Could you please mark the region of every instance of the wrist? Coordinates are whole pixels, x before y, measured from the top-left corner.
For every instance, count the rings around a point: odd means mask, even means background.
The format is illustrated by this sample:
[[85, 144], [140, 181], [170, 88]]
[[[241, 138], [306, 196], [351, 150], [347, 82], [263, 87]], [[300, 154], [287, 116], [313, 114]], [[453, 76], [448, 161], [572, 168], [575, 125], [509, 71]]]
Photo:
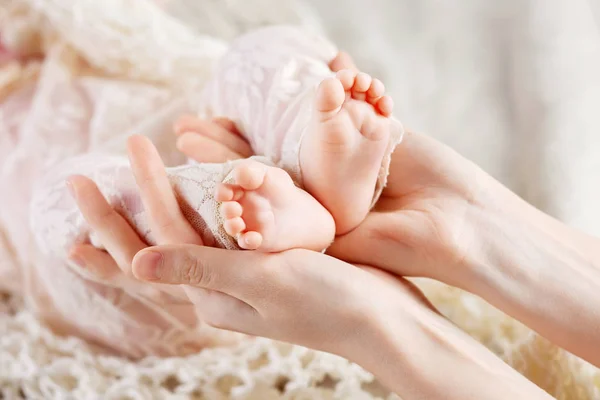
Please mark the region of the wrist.
[[597, 317], [600, 301], [597, 291], [600, 286], [600, 263], [597, 254], [598, 240], [572, 229], [538, 210], [502, 186], [474, 215], [472, 229], [478, 233], [476, 242], [459, 274], [454, 277], [451, 284], [480, 296], [490, 303], [541, 334], [552, 342], [596, 364], [600, 361], [600, 353], [597, 349], [597, 339], [594, 333], [600, 331], [600, 322]]
[[462, 228], [454, 241], [449, 253], [455, 255], [453, 268], [440, 267], [438, 275], [430, 277], [477, 294], [493, 286], [500, 285], [506, 278], [510, 281], [505, 284], [515, 284], [524, 283], [531, 278], [526, 276], [530, 271], [524, 270], [518, 260], [524, 249], [531, 248], [532, 241], [539, 242], [539, 233], [549, 229], [548, 222], [550, 218], [533, 207], [495, 180], [487, 177], [470, 199], [462, 199], [465, 204], [461, 224]]
[[410, 399], [461, 399], [478, 398], [495, 399], [518, 398], [545, 399], [550, 398], [543, 391], [528, 381], [481, 345], [440, 315], [427, 304], [411, 294], [409, 298], [404, 298], [398, 305], [398, 309], [386, 315], [379, 313], [380, 318], [372, 318], [363, 343], [351, 359], [373, 373], [379, 381], [403, 398]]

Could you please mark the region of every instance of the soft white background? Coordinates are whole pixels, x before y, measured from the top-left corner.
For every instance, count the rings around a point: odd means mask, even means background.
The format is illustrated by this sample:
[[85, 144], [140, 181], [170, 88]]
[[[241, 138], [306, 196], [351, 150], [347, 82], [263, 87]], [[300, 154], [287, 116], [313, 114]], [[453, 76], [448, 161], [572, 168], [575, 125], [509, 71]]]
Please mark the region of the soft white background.
[[335, 1], [308, 0], [319, 12], [332, 39], [355, 56], [360, 67], [383, 79], [397, 104], [398, 115], [408, 128], [435, 136], [473, 160], [531, 202], [571, 224], [598, 234], [600, 229], [600, 38], [595, 11], [599, 10], [600, 2], [593, 0], [512, 0], [496, 1], [474, 0], [451, 1], [437, 0], [355, 0]]

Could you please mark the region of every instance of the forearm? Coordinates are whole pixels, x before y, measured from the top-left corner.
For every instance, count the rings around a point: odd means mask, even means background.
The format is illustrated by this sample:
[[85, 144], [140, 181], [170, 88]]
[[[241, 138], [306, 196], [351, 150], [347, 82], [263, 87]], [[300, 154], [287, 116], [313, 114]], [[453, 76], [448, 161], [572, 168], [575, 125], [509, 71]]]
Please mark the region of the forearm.
[[410, 317], [406, 319], [390, 318], [372, 324], [371, 333], [367, 335], [369, 345], [358, 345], [354, 360], [370, 371], [385, 385], [405, 400], [422, 399], [432, 400], [473, 399], [552, 399], [549, 395], [512, 369], [484, 347], [437, 313], [420, 305], [411, 310], [404, 309], [402, 313]]
[[490, 200], [485, 207], [473, 213], [474, 228], [479, 234], [466, 263], [467, 268], [457, 275], [457, 285], [484, 298], [491, 303], [524, 323], [558, 345], [574, 353], [596, 365], [600, 365], [600, 241], [576, 231], [540, 212], [511, 193], [503, 189], [494, 201]]

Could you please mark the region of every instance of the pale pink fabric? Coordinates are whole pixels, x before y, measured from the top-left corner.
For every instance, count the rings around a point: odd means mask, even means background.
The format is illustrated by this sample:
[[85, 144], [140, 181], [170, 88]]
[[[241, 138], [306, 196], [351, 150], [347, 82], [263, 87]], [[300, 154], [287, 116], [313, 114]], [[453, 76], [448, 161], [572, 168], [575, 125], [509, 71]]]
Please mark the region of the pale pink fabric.
[[[103, 143], [102, 137], [114, 137], [114, 132], [128, 133], [151, 115], [166, 109], [173, 100], [168, 92], [149, 86], [76, 75], [67, 49], [55, 48], [48, 56], [39, 81], [21, 89], [4, 102], [0, 108], [1, 156], [0, 192], [2, 196], [0, 219], [4, 233], [4, 240], [0, 242], [3, 262], [0, 266], [0, 281], [6, 290], [23, 292], [28, 305], [59, 332], [71, 333], [133, 357], [149, 354], [178, 354], [193, 351], [212, 343], [214, 336], [199, 335], [196, 329], [196, 319], [192, 307], [164, 296], [145, 295], [141, 292], [131, 295], [122, 289], [96, 283], [83, 277], [67, 265], [64, 258], [45, 251], [36, 244], [33, 231], [30, 227], [30, 218], [45, 218], [49, 216], [31, 209], [31, 200], [37, 187], [46, 185], [44, 173], [64, 160], [93, 149], [111, 148], [110, 143]], [[162, 128], [167, 133], [169, 128], [166, 122]]]

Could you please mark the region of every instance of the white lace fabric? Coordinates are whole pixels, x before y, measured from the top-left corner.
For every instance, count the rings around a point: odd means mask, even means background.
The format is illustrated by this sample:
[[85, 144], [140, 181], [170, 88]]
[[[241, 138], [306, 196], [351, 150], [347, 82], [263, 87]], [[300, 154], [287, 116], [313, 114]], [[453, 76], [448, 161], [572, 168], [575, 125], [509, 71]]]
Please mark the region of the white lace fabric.
[[[33, 193], [50, 185], [51, 168], [85, 152], [116, 161], [123, 175], [129, 172], [121, 163], [124, 138], [133, 133], [143, 133], [152, 138], [169, 166], [183, 164], [168, 133], [172, 120], [181, 113], [201, 108], [187, 99], [190, 93], [199, 93], [228, 47], [230, 38], [269, 23], [315, 23], [311, 14], [300, 4], [283, 0], [219, 1], [73, 0], [28, 0], [17, 2], [0, 0], [0, 36], [7, 30], [40, 33], [40, 41], [16, 43], [45, 49], [46, 57], [38, 78], [35, 73], [18, 82], [0, 105], [0, 229], [0, 290], [14, 293], [1, 299], [0, 323], [0, 391], [5, 398], [154, 398], [158, 399], [213, 398], [275, 399], [282, 398], [395, 398], [373, 381], [373, 377], [357, 366], [333, 356], [261, 339], [244, 339], [199, 327], [184, 304], [168, 297], [112, 287], [88, 280], [82, 272], [65, 263], [63, 255], [51, 254], [37, 244], [33, 235], [42, 232], [39, 219], [29, 224]], [[599, 370], [553, 345], [475, 297], [445, 286], [421, 282], [431, 300], [451, 319], [548, 392], [561, 399], [600, 399]], [[105, 354], [107, 344], [126, 356], [189, 354], [216, 343], [232, 343], [229, 347], [210, 349], [186, 357], [146, 358], [135, 362]], [[54, 203], [56, 212], [69, 208], [68, 197], [39, 196], [36, 201]], [[87, 341], [59, 336], [72, 331]], [[115, 337], [136, 337], [137, 341], [114, 341]], [[266, 149], [293, 148], [263, 143]], [[129, 197], [113, 196], [115, 206]], [[78, 223], [76, 214], [68, 214], [69, 223]], [[124, 187], [105, 187], [122, 194]], [[75, 173], [86, 164], [72, 164]], [[294, 159], [273, 154], [278, 161]], [[135, 202], [124, 201], [128, 207], [135, 208]], [[40, 325], [41, 317], [52, 332]], [[15, 297], [25, 300], [13, 306]], [[137, 228], [145, 234], [141, 220]]]

